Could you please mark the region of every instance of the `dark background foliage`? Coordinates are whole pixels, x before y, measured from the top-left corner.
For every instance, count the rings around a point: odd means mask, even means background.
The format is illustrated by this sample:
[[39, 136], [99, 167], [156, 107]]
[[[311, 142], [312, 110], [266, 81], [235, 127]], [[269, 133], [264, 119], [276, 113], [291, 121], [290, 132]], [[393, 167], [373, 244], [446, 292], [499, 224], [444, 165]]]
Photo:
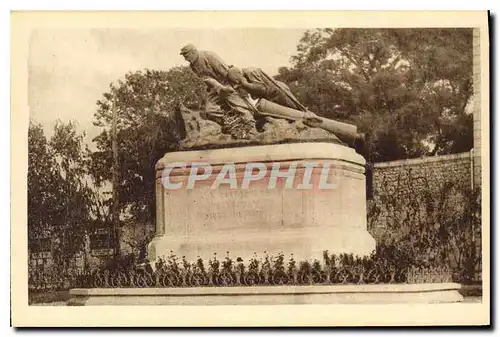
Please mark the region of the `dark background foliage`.
[[280, 68], [277, 78], [290, 84], [292, 89], [310, 110], [326, 117], [351, 122], [357, 125], [361, 131], [370, 134], [368, 159], [373, 162], [386, 161], [430, 155], [464, 152], [472, 149], [472, 115], [465, 112], [472, 94], [472, 29], [405, 29], [321, 29], [307, 32], [299, 42], [297, 53], [292, 59], [292, 66]]

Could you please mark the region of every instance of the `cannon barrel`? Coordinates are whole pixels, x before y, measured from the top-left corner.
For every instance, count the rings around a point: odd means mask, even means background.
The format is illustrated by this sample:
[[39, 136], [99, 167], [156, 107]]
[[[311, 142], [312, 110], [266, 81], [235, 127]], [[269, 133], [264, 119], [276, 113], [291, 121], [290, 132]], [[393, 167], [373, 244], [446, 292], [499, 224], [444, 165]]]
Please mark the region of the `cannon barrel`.
[[354, 125], [340, 122], [318, 116], [310, 112], [305, 112], [280, 105], [269, 101], [265, 99], [260, 99], [256, 106], [259, 111], [264, 115], [265, 115], [292, 120], [303, 120], [311, 116], [307, 115], [310, 114], [319, 121], [314, 125], [334, 134], [342, 141], [346, 143], [350, 146], [354, 146], [356, 142], [360, 140], [361, 136], [357, 131], [357, 127]]

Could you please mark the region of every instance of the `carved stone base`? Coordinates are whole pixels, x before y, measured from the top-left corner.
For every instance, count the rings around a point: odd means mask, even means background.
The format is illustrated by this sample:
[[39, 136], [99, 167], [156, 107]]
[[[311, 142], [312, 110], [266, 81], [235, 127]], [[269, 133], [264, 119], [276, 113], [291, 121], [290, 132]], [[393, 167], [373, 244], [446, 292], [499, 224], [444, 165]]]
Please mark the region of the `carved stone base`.
[[[367, 231], [364, 165], [365, 160], [352, 149], [341, 145], [326, 143], [300, 143], [211, 150], [167, 153], [157, 164], [157, 221], [156, 236], [149, 246], [148, 257], [151, 262], [162, 256], [168, 257], [171, 251], [192, 261], [199, 256], [206, 260], [212, 258], [215, 252], [222, 260], [228, 251], [233, 258], [242, 257], [246, 262], [256, 253], [261, 256], [264, 251], [274, 255], [282, 251], [285, 255], [294, 254], [294, 259], [322, 259], [322, 254], [326, 249], [331, 253], [351, 253], [362, 256], [370, 254], [375, 248], [375, 241]], [[196, 182], [193, 189], [185, 189], [192, 162], [205, 162], [212, 166], [212, 175], [205, 180]], [[238, 187], [231, 189], [227, 183], [211, 189], [220, 169], [227, 163], [235, 163]], [[247, 189], [241, 188], [246, 163], [264, 163], [268, 169], [266, 175], [261, 179], [250, 183]], [[282, 172], [296, 166], [292, 185], [286, 187], [284, 178], [277, 178], [276, 188], [269, 188], [270, 168], [277, 164]], [[170, 174], [170, 182], [183, 184], [182, 188], [173, 190], [164, 188], [162, 184], [162, 170], [172, 162], [185, 162], [188, 168], [175, 168]], [[311, 174], [311, 189], [297, 189], [303, 182], [305, 171], [304, 164], [317, 163]], [[318, 188], [322, 178], [334, 188], [327, 189]], [[323, 169], [326, 165], [330, 166], [326, 173]]]

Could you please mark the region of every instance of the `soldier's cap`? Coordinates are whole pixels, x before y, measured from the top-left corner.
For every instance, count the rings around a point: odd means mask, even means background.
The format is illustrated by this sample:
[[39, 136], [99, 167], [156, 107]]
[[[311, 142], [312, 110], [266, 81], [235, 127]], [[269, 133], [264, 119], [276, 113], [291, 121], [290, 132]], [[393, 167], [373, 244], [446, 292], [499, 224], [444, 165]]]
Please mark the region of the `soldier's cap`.
[[180, 54], [183, 55], [187, 54], [187, 53], [192, 51], [196, 51], [198, 49], [192, 44], [189, 44], [185, 45], [185, 46], [181, 48], [181, 50]]
[[228, 68], [228, 77], [229, 79], [234, 78], [240, 77], [242, 74], [242, 70], [232, 65], [229, 65]]

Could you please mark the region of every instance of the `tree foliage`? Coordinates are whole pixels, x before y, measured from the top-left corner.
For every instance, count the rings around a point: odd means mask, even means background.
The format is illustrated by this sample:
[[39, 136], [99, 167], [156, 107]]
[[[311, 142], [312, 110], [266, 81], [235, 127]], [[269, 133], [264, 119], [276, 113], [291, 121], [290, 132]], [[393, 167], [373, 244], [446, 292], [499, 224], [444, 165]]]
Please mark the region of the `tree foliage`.
[[53, 135], [49, 140], [45, 135], [41, 124], [30, 122], [28, 133], [28, 222], [28, 246], [30, 250], [37, 251], [42, 240], [49, 238], [51, 243], [50, 250], [55, 263], [61, 268], [67, 267], [78, 252], [82, 251], [85, 240], [85, 235], [95, 219], [93, 215], [92, 208], [96, 196], [94, 190], [88, 185], [86, 156], [83, 144], [83, 134], [77, 132], [75, 124], [71, 122], [67, 124], [59, 122], [55, 125]]
[[278, 78], [290, 84], [291, 88], [310, 110], [326, 117], [352, 122], [370, 136], [368, 156], [370, 161], [381, 161], [466, 151], [472, 147], [472, 115], [465, 113], [472, 94], [472, 31], [468, 29], [413, 29], [320, 29], [306, 32], [298, 44], [297, 53], [292, 59], [292, 68], [280, 68]]
[[33, 240], [41, 235], [45, 226], [54, 222], [57, 217], [57, 203], [58, 203], [56, 191], [54, 188], [58, 179], [56, 168], [56, 162], [52, 154], [52, 150], [46, 137], [45, 137], [42, 125], [30, 122], [28, 134], [28, 175], [27, 179], [29, 187], [27, 191], [28, 195], [28, 236], [29, 240]]
[[202, 107], [205, 95], [205, 86], [187, 67], [176, 67], [166, 71], [148, 70], [126, 73], [125, 79], [111, 85], [109, 89], [97, 103], [94, 125], [102, 127], [102, 131], [94, 140], [98, 150], [91, 154], [91, 171], [98, 184], [110, 182], [112, 177], [112, 160], [111, 131], [113, 99], [115, 99], [117, 117], [119, 164], [120, 172], [119, 199], [121, 211], [141, 223], [151, 222], [155, 215], [155, 164], [165, 153], [176, 148], [181, 135], [173, 117], [179, 103], [196, 110]]

